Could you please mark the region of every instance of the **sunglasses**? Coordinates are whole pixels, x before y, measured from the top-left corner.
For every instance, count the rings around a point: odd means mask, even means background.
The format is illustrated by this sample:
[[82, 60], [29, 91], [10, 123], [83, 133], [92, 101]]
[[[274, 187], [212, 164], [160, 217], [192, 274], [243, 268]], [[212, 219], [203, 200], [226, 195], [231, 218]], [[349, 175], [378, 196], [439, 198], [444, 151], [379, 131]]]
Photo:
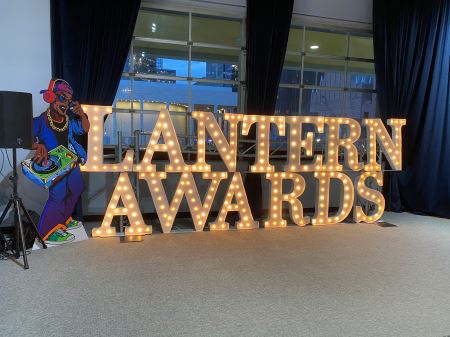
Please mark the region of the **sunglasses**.
[[70, 99], [66, 97], [67, 96], [60, 94], [62, 95], [57, 95], [58, 100], [63, 103], [65, 102], [69, 102], [70, 100]]

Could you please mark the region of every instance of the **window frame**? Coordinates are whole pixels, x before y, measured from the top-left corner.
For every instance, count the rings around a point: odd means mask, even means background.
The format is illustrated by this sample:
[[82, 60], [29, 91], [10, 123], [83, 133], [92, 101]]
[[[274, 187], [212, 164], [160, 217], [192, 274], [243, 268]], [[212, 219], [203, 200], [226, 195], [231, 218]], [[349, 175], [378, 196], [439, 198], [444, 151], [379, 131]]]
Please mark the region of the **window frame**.
[[[135, 100], [134, 82], [140, 79], [144, 79], [174, 81], [187, 81], [187, 99], [188, 109], [186, 112], [186, 135], [178, 135], [188, 140], [194, 130], [191, 114], [195, 105], [200, 103], [193, 101], [192, 88], [193, 83], [206, 84], [224, 84], [238, 87], [237, 94], [237, 112], [244, 111], [245, 97], [245, 57], [245, 19], [224, 14], [220, 14], [205, 13], [201, 11], [188, 10], [184, 11], [180, 10], [172, 10], [144, 7], [140, 7], [140, 12], [180, 14], [188, 16], [188, 41], [156, 38], [133, 35], [130, 45], [129, 52], [130, 58], [129, 71], [123, 71], [121, 79], [128, 79], [130, 83], [130, 91], [129, 96], [130, 108], [117, 108], [117, 94], [114, 100], [111, 127], [111, 143], [117, 143], [117, 135], [118, 131], [126, 132], [128, 130], [120, 130], [116, 129], [117, 123], [116, 113], [131, 113], [131, 118], [130, 129], [132, 135], [135, 129], [140, 129], [135, 127], [135, 117], [140, 125], [142, 121], [140, 114], [153, 114], [157, 115], [160, 111], [144, 109], [143, 101], [136, 107]], [[186, 46], [188, 52], [187, 56], [188, 72], [188, 76], [177, 76], [154, 74], [140, 74], [134, 72], [135, 68], [133, 56], [136, 42], [143, 43], [156, 43], [163, 44], [168, 46], [173, 45]], [[200, 78], [192, 76], [191, 65], [193, 61], [192, 51], [197, 47], [235, 51], [238, 55], [237, 63], [239, 67], [238, 80]], [[192, 20], [193, 16], [203, 17], [217, 19], [239, 22], [240, 26], [240, 37], [241, 45], [240, 47], [192, 41]], [[214, 113], [219, 114], [221, 104], [217, 104], [217, 109]], [[172, 102], [167, 102], [168, 109]]]
[[[344, 97], [341, 109], [345, 114], [347, 101], [347, 96], [352, 92], [356, 92], [376, 94], [376, 89], [356, 88], [352, 88], [350, 83], [348, 83], [348, 77], [349, 73], [348, 66], [348, 62], [358, 62], [374, 64], [374, 59], [355, 57], [350, 56], [350, 37], [358, 37], [373, 38], [373, 35], [368, 31], [349, 29], [344, 28], [346, 27], [332, 28], [321, 25], [293, 23], [289, 29], [300, 29], [302, 32], [301, 51], [286, 51], [286, 56], [291, 56], [299, 58], [300, 69], [298, 69], [300, 73], [300, 78], [299, 83], [287, 84], [289, 83], [280, 83], [278, 88], [298, 89], [299, 93], [298, 108], [297, 115], [303, 115], [302, 107], [303, 99], [303, 91], [307, 89], [340, 91], [344, 91]], [[341, 87], [324, 86], [304, 84], [304, 77], [305, 67], [305, 58], [309, 57], [316, 58], [321, 58], [327, 60], [332, 60], [343, 61], [344, 65], [343, 75], [345, 84]], [[305, 48], [306, 42], [306, 34], [307, 30], [320, 31], [328, 33], [346, 34], [346, 56], [341, 56], [311, 53]], [[376, 107], [376, 115], [378, 115], [378, 104]], [[283, 70], [285, 68], [283, 63]]]

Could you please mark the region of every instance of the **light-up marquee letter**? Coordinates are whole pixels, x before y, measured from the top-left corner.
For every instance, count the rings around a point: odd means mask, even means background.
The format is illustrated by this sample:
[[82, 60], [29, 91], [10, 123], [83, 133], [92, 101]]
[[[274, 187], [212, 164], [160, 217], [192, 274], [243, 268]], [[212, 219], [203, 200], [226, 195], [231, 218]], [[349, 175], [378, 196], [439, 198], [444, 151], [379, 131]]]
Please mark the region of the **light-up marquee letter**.
[[197, 142], [198, 146], [197, 151], [197, 163], [191, 167], [193, 172], [207, 172], [211, 171], [211, 166], [206, 163], [205, 155], [206, 137], [206, 131], [207, 129], [211, 138], [216, 145], [219, 153], [229, 172], [233, 172], [236, 171], [238, 124], [243, 119], [243, 115], [226, 113], [224, 117], [229, 122], [229, 142], [227, 141], [214, 116], [211, 112], [206, 112], [194, 111], [192, 113], [192, 117], [197, 120]]
[[[229, 223], [225, 221], [229, 211], [237, 211], [240, 216], [240, 221], [236, 223], [236, 229], [253, 229], [258, 228], [258, 222], [254, 220], [250, 208], [241, 175], [239, 172], [234, 173], [230, 184], [225, 196], [225, 199], [219, 212], [216, 222], [210, 224], [210, 230], [225, 230], [229, 229]], [[235, 199], [237, 203], [232, 203], [233, 199]]]
[[[298, 199], [305, 190], [305, 180], [301, 175], [293, 173], [267, 173], [266, 177], [271, 183], [271, 190], [270, 213], [269, 219], [263, 222], [265, 227], [283, 227], [287, 226], [287, 221], [282, 218], [282, 201], [290, 203], [290, 217], [296, 225], [304, 225], [309, 222], [309, 218], [303, 218], [303, 207], [299, 199]], [[282, 189], [284, 180], [290, 180], [293, 184], [292, 192], [284, 195]]]
[[303, 124], [309, 124], [313, 125], [318, 133], [323, 133], [324, 129], [324, 117], [311, 117], [307, 116], [301, 117], [294, 116], [290, 117], [286, 117], [286, 122], [289, 126], [288, 158], [288, 162], [285, 169], [290, 172], [305, 172], [320, 171], [322, 167], [322, 155], [316, 155], [312, 163], [301, 165], [301, 150], [303, 147], [306, 151], [306, 156], [310, 158], [313, 154], [313, 142], [314, 132], [307, 132], [305, 140], [302, 140], [302, 128]]
[[[316, 211], [315, 216], [312, 220], [313, 225], [335, 224], [344, 220], [350, 213], [354, 199], [354, 193], [352, 181], [348, 176], [340, 172], [315, 172], [314, 176], [318, 179], [318, 182], [316, 192]], [[342, 186], [341, 191], [340, 204], [336, 215], [329, 217], [329, 204], [330, 182], [331, 179], [335, 179], [341, 182]]]
[[271, 122], [277, 126], [279, 135], [284, 136], [285, 134], [285, 116], [280, 116], [278, 117], [245, 115], [243, 120], [242, 129], [242, 135], [248, 135], [251, 125], [257, 123], [256, 159], [254, 165], [250, 166], [251, 172], [274, 172], [274, 166], [269, 163], [270, 139], [270, 128]]
[[366, 181], [370, 178], [374, 178], [379, 186], [383, 186], [383, 179], [382, 172], [363, 172], [360, 176], [358, 181], [356, 185], [358, 194], [363, 198], [375, 204], [376, 210], [372, 215], [365, 214], [361, 206], [355, 206], [353, 210], [353, 217], [355, 222], [362, 222], [371, 223], [376, 221], [381, 218], [384, 211], [385, 205], [385, 201], [384, 197], [382, 193], [376, 190], [370, 188], [366, 186]]
[[[160, 113], [154, 129], [153, 129], [142, 163], [133, 165], [133, 170], [136, 172], [156, 172], [156, 166], [151, 163], [153, 156], [155, 152], [167, 152], [170, 162], [165, 168], [165, 172], [177, 172], [190, 171], [190, 166], [185, 164], [180, 147], [174, 125], [173, 124], [168, 111], [164, 109], [160, 111]], [[158, 143], [161, 136], [165, 143]]]
[[[142, 234], [151, 234], [152, 230], [152, 227], [145, 224], [140, 210], [131, 184], [127, 173], [124, 172], [120, 174], [118, 181], [108, 205], [104, 219], [101, 225], [101, 227], [92, 229], [92, 236], [98, 236], [103, 237], [112, 236], [116, 236], [115, 229], [111, 228], [111, 224], [114, 216], [127, 216], [130, 224], [130, 226], [125, 228], [125, 235]], [[123, 207], [119, 206], [118, 205], [120, 201], [123, 203]]]
[[402, 141], [401, 128], [406, 124], [406, 120], [402, 119], [388, 119], [387, 124], [391, 126], [393, 135], [391, 139], [381, 119], [365, 119], [363, 122], [368, 129], [367, 145], [368, 149], [368, 163], [363, 169], [367, 171], [381, 171], [381, 166], [376, 160], [377, 140], [381, 146], [382, 150], [391, 166], [394, 170], [402, 170]]
[[[343, 147], [345, 155], [345, 159], [346, 163], [351, 170], [356, 171], [361, 170], [362, 166], [358, 161], [358, 150], [354, 144], [359, 138], [361, 133], [361, 129], [359, 124], [356, 120], [348, 118], [330, 118], [328, 117], [324, 119], [328, 127], [327, 160], [321, 169], [324, 171], [342, 171], [343, 167], [339, 162], [339, 148]], [[341, 138], [341, 135], [345, 130], [349, 136]], [[341, 126], [346, 126], [347, 128], [341, 128]]]
[[112, 113], [112, 107], [83, 105], [83, 109], [89, 118], [90, 124], [87, 158], [86, 164], [79, 167], [82, 171], [105, 172], [118, 172], [131, 171], [133, 163], [134, 151], [132, 150], [126, 150], [125, 159], [120, 163], [103, 163], [103, 131], [104, 117]]

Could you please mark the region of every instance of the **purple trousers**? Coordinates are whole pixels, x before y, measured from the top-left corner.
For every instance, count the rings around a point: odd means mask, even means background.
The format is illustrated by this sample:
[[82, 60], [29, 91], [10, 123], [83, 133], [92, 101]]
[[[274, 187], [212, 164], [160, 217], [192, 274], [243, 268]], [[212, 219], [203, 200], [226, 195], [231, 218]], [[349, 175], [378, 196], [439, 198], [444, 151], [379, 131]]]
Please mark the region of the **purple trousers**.
[[58, 225], [64, 225], [67, 220], [72, 214], [76, 203], [82, 193], [84, 188], [84, 184], [78, 164], [71, 172], [53, 186], [49, 188], [49, 196], [42, 213], [38, 225], [38, 230], [41, 236], [44, 237]]

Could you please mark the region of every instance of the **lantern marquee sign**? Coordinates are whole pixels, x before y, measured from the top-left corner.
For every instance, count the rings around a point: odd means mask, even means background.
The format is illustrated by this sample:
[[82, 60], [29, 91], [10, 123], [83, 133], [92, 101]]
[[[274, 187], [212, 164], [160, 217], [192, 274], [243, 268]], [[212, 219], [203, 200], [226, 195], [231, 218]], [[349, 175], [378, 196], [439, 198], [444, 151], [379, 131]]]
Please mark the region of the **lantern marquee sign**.
[[[264, 221], [264, 227], [285, 227], [287, 222], [282, 216], [282, 202], [288, 202], [290, 209], [290, 218], [297, 226], [335, 224], [344, 220], [352, 210], [355, 222], [374, 222], [382, 216], [385, 203], [382, 193], [367, 186], [368, 179], [372, 178], [382, 187], [381, 166], [376, 156], [379, 146], [393, 170], [402, 170], [402, 143], [401, 130], [407, 121], [403, 119], [388, 119], [387, 124], [392, 128], [392, 137], [380, 119], [363, 119], [363, 125], [367, 131], [367, 162], [360, 162], [355, 142], [361, 137], [361, 126], [356, 120], [349, 118], [310, 116], [272, 116], [233, 114], [224, 114], [229, 128], [229, 140], [225, 137], [212, 113], [196, 111], [191, 114], [197, 123], [197, 161], [189, 165], [184, 161], [173, 123], [167, 110], [161, 110], [149, 141], [144, 157], [140, 163], [134, 163], [134, 151], [129, 149], [121, 163], [103, 163], [103, 118], [112, 112], [111, 107], [97, 106], [82, 106], [91, 123], [88, 146], [88, 160], [81, 170], [93, 172], [116, 172], [120, 174], [101, 226], [93, 230], [93, 236], [116, 236], [115, 230], [111, 226], [113, 217], [120, 215], [127, 216], [131, 225], [126, 228], [125, 234], [151, 234], [152, 228], [144, 223], [128, 174], [134, 172], [147, 183], [164, 233], [170, 232], [182, 199], [186, 198], [196, 231], [202, 231], [205, 225], [218, 188], [222, 181], [231, 178], [216, 220], [210, 224], [210, 230], [228, 230], [230, 225], [226, 222], [228, 212], [235, 211], [239, 213], [239, 220], [236, 224], [236, 229], [254, 229], [260, 226], [251, 213], [241, 173], [237, 171], [237, 142], [240, 123], [242, 135], [247, 135], [252, 125], [256, 125], [257, 135], [255, 163], [250, 166], [250, 172], [263, 174], [270, 183], [271, 188], [269, 217]], [[280, 136], [288, 136], [288, 158], [283, 172], [275, 172], [275, 167], [269, 162], [271, 125], [275, 125]], [[301, 172], [313, 172], [316, 180], [316, 196], [315, 213], [312, 218], [304, 216], [302, 204], [299, 198], [305, 190], [305, 180]], [[226, 166], [227, 172], [212, 172], [205, 156], [206, 135], [207, 131], [216, 146], [220, 156]], [[325, 154], [313, 154], [313, 132], [302, 132], [305, 124], [314, 127], [317, 133], [326, 133], [328, 139]], [[343, 186], [339, 209], [334, 215], [329, 215], [329, 201], [330, 183], [333, 179]], [[182, 173], [172, 200], [168, 200], [162, 182], [170, 172]], [[211, 181], [203, 201], [199, 195], [193, 173], [202, 173], [202, 179]], [[164, 171], [158, 171], [152, 161], [155, 152], [166, 152], [169, 159]], [[370, 214], [364, 213], [362, 207], [355, 204], [355, 193], [375, 206], [375, 211]], [[343, 172], [343, 165], [358, 173], [356, 182]], [[284, 194], [282, 189], [283, 181], [290, 181], [293, 186], [292, 192]], [[301, 163], [302, 149], [312, 160], [307, 163]], [[339, 162], [339, 149], [344, 149], [344, 161]], [[341, 137], [341, 128], [347, 128], [347, 137]], [[286, 124], [290, 126], [286, 135]]]

